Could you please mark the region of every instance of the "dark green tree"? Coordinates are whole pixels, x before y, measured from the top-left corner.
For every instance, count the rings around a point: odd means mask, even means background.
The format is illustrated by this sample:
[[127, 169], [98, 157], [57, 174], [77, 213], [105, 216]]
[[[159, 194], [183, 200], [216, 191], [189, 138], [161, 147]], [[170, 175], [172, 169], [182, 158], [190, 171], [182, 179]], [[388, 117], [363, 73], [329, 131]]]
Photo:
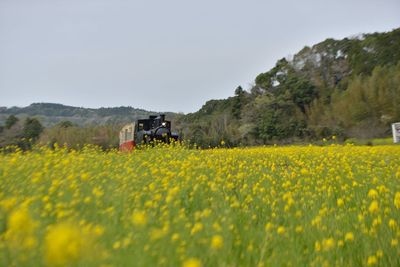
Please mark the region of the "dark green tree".
[[8, 129], [9, 129], [19, 121], [19, 120], [16, 116], [12, 115], [11, 115], [6, 119], [5, 124], [5, 128]]
[[68, 121], [61, 121], [61, 122], [57, 124], [60, 128], [68, 128], [74, 126], [72, 122], [67, 120]]
[[29, 140], [36, 141], [44, 129], [44, 128], [40, 122], [35, 118], [30, 118], [28, 117], [25, 121], [23, 129], [23, 137]]
[[306, 108], [313, 100], [313, 99], [317, 97], [317, 92], [314, 86], [308, 81], [305, 78], [296, 76], [297, 75], [290, 75], [285, 84], [291, 94], [292, 98], [292, 100], [300, 109], [304, 114], [306, 109]]
[[238, 86], [235, 90], [235, 95], [232, 108], [232, 113], [234, 118], [239, 119], [240, 119], [241, 115], [241, 111], [243, 107], [244, 104], [245, 92], [241, 86]]

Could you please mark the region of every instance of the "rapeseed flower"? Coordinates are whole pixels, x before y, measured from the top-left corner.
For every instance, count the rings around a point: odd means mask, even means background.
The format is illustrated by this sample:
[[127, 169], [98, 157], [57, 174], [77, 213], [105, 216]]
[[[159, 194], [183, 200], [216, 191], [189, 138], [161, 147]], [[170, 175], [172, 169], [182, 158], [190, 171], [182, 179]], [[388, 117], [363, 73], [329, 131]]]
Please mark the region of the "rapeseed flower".
[[212, 249], [217, 250], [221, 249], [223, 246], [223, 237], [219, 235], [214, 235], [211, 240], [211, 244], [210, 245]]
[[21, 206], [16, 209], [12, 211], [7, 221], [6, 231], [4, 235], [4, 239], [11, 249], [30, 249], [36, 246], [37, 240], [34, 232], [37, 226], [37, 222], [32, 219], [28, 211], [28, 207], [24, 206]]
[[131, 219], [133, 224], [137, 226], [142, 226], [146, 225], [147, 221], [147, 216], [145, 212], [143, 211], [135, 211], [132, 215]]
[[376, 256], [374, 255], [370, 256], [369, 256], [367, 260], [367, 265], [369, 266], [376, 265], [378, 262], [378, 260]]
[[345, 235], [345, 241], [353, 241], [354, 240], [354, 236], [352, 232], [347, 232]]
[[93, 245], [93, 237], [82, 232], [80, 227], [75, 224], [65, 222], [50, 226], [45, 237], [45, 248], [44, 250], [46, 263], [50, 266], [62, 266], [74, 264], [82, 260], [86, 260], [94, 256]]
[[277, 233], [280, 234], [280, 235], [285, 233], [285, 227], [283, 226], [279, 226], [277, 230]]
[[396, 208], [399, 209], [400, 209], [400, 192], [396, 192], [395, 194], [394, 201], [393, 201]]
[[183, 263], [182, 267], [201, 267], [202, 265], [200, 260], [196, 258], [190, 258], [183, 262]]
[[377, 213], [379, 210], [379, 206], [377, 201], [375, 200], [371, 202], [369, 207], [368, 209], [371, 214], [373, 213]]
[[335, 240], [333, 238], [329, 238], [327, 239], [323, 239], [322, 244], [323, 249], [326, 251], [328, 251], [334, 248], [335, 246]]

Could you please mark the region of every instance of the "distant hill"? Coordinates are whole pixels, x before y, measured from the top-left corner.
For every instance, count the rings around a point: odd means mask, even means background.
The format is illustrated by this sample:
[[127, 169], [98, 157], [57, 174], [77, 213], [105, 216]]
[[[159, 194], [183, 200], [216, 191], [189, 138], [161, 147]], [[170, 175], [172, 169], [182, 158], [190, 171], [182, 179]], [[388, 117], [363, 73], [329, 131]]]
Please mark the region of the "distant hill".
[[247, 91], [238, 86], [233, 97], [221, 100], [210, 100], [198, 111], [179, 118], [178, 127], [186, 137], [199, 144], [215, 146], [222, 140], [227, 144], [234, 145], [245, 144], [245, 145], [318, 139], [334, 136], [340, 138], [358, 137], [363, 138], [389, 136], [390, 132], [390, 122], [400, 121], [400, 29], [396, 29], [391, 32], [364, 34], [338, 40], [328, 39], [311, 47], [305, 47], [292, 57], [280, 59], [272, 69], [256, 76], [253, 87]]
[[[14, 115], [20, 118], [31, 117], [37, 117], [43, 125], [47, 127], [54, 125], [62, 121], [70, 121], [75, 124], [81, 126], [115, 124], [121, 124], [136, 120], [136, 119], [149, 116], [151, 114], [157, 114], [157, 112], [148, 111], [131, 107], [98, 108], [99, 109], [68, 106], [60, 104], [48, 103], [34, 103], [26, 107], [13, 107], [9, 108], [5, 107], [0, 107], [0, 125], [4, 124], [6, 118], [10, 115]], [[166, 112], [167, 116], [173, 117], [174, 113]]]

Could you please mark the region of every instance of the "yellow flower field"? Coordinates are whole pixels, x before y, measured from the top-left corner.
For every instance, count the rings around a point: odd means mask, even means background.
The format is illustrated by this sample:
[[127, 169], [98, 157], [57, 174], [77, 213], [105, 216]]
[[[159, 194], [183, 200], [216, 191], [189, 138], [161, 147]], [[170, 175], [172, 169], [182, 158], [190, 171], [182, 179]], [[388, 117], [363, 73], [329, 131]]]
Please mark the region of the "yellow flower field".
[[400, 266], [400, 146], [359, 147], [334, 145], [327, 147], [305, 146], [197, 150], [189, 149], [180, 146], [139, 150], [129, 154], [115, 151], [105, 152], [90, 146], [80, 151], [68, 151], [62, 147], [57, 149], [37, 148], [31, 152], [0, 153], [0, 266], [246, 266]]

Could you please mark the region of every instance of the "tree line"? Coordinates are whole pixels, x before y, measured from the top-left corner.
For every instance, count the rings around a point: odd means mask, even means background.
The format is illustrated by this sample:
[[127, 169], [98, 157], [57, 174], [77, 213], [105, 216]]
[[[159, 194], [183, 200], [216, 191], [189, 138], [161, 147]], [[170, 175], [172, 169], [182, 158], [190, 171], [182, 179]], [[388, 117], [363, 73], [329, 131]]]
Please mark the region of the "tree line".
[[53, 147], [57, 144], [61, 146], [65, 146], [69, 148], [78, 149], [82, 148], [85, 144], [91, 144], [99, 146], [104, 149], [117, 148], [119, 144], [119, 135], [120, 125], [100, 125], [86, 126], [84, 127], [76, 125], [69, 121], [63, 121], [53, 126], [45, 128], [38, 119], [29, 117], [24, 120], [22, 120], [11, 114], [6, 120], [4, 125], [0, 127], [0, 148], [13, 147], [18, 147], [23, 150], [28, 150], [32, 148], [34, 144], [38, 144]]

